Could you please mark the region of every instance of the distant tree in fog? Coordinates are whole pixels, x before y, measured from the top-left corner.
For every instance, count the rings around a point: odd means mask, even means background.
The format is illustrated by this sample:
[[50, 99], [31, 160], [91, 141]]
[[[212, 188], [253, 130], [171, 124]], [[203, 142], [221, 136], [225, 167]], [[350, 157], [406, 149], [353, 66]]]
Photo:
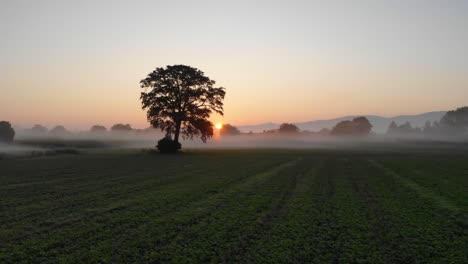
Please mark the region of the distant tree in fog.
[[395, 121], [392, 121], [389, 126], [387, 130], [387, 134], [395, 134], [397, 131], [398, 130], [398, 126]]
[[221, 135], [239, 135], [241, 133], [239, 129], [236, 127], [229, 124], [224, 124], [220, 131]]
[[372, 126], [368, 119], [365, 117], [359, 117], [355, 118], [351, 121], [354, 123], [355, 129], [355, 133], [359, 135], [367, 135], [371, 132]]
[[279, 133], [299, 133], [300, 131], [300, 130], [296, 125], [288, 123], [284, 123], [282, 124], [281, 124], [278, 130]]
[[427, 120], [425, 123], [423, 130], [423, 132], [429, 134], [431, 133], [433, 129], [431, 121]]
[[468, 107], [462, 107], [455, 110], [449, 111], [444, 115], [440, 121], [440, 124], [443, 129], [452, 132], [466, 132], [468, 128]]
[[60, 125], [57, 126], [53, 128], [49, 131], [49, 134], [55, 136], [64, 136], [70, 133], [64, 126]]
[[44, 135], [48, 132], [48, 131], [47, 127], [43, 126], [39, 124], [37, 124], [33, 126], [30, 131], [35, 134]]
[[116, 132], [127, 132], [132, 131], [132, 128], [130, 124], [116, 124], [111, 127], [111, 131]]
[[335, 127], [334, 126], [331, 132], [332, 135], [353, 135], [354, 133], [354, 123], [351, 121], [347, 120], [339, 122]]
[[107, 131], [107, 128], [105, 126], [99, 125], [95, 125], [91, 127], [90, 132], [95, 133], [102, 133]]
[[408, 122], [405, 122], [402, 126], [401, 124], [398, 128], [398, 131], [401, 133], [411, 133], [413, 132], [413, 128], [410, 122], [406, 121]]
[[0, 143], [9, 143], [13, 142], [15, 134], [15, 132], [10, 123], [6, 121], [0, 121]]
[[357, 117], [350, 121], [348, 120], [339, 122], [331, 131], [332, 136], [333, 135], [340, 135], [347, 136], [345, 135], [356, 136], [362, 136], [367, 135], [371, 132], [372, 126], [371, 124], [366, 117]]
[[436, 134], [440, 134], [442, 132], [440, 129], [439, 123], [436, 121], [432, 122], [428, 120], [429, 121], [426, 121], [424, 126], [421, 132], [425, 134], [426, 135]]
[[209, 138], [213, 136], [213, 125], [208, 118], [213, 113], [223, 115], [223, 100], [225, 96], [225, 89], [221, 87], [214, 87], [215, 81], [204, 75], [202, 71], [192, 67], [183, 65], [174, 65], [163, 68], [157, 68], [144, 79], [140, 81], [141, 87], [146, 90], [141, 93], [142, 108], [147, 111], [147, 119], [154, 127], [166, 132], [168, 139], [173, 136], [173, 140], [178, 144], [180, 135], [186, 138], [193, 138], [193, 136], [200, 136], [201, 140], [205, 142]]
[[422, 128], [416, 128], [412, 126], [410, 122], [408, 122], [408, 121], [401, 125], [397, 125], [393, 120], [387, 131], [387, 134], [390, 135], [402, 135], [400, 136], [407, 135], [411, 135], [420, 134], [423, 130], [420, 129]]

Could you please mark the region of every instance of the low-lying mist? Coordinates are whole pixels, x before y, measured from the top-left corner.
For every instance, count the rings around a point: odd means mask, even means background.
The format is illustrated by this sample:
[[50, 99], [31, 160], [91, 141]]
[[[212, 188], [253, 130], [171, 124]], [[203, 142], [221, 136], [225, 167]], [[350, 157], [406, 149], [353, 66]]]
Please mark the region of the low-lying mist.
[[[183, 149], [283, 149], [312, 149], [378, 151], [403, 150], [420, 150], [431, 149], [435, 150], [448, 149], [467, 149], [468, 139], [466, 135], [461, 136], [433, 135], [435, 136], [407, 135], [393, 136], [385, 135], [349, 136], [351, 137], [311, 134], [304, 133], [282, 134], [253, 133], [255, 134], [243, 134], [231, 136], [221, 136], [217, 134], [205, 143], [198, 138], [181, 140]], [[57, 153], [74, 153], [81, 150], [123, 148], [154, 149], [158, 140], [164, 137], [164, 134], [155, 130], [148, 132], [142, 132], [132, 131], [128, 132], [80, 133], [70, 133], [58, 136], [35, 134], [19, 134], [14, 144], [0, 145], [0, 155], [22, 155], [46, 153], [50, 154]]]

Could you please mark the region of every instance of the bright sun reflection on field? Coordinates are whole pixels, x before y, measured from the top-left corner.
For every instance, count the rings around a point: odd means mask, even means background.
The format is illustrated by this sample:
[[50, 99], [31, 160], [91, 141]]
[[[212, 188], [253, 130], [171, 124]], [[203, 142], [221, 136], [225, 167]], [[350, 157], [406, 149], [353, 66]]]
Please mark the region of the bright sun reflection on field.
[[215, 128], [219, 130], [223, 127], [223, 124], [218, 122], [217, 124], [216, 122]]

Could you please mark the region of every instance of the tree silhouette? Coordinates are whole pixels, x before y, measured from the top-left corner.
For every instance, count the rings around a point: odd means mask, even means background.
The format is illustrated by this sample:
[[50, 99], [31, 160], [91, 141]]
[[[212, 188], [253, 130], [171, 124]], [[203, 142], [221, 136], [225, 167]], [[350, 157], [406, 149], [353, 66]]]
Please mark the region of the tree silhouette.
[[355, 134], [362, 135], [368, 135], [370, 132], [372, 128], [372, 126], [368, 119], [365, 117], [358, 117], [356, 118], [355, 118], [351, 121], [354, 123], [355, 129]]
[[68, 134], [69, 134], [69, 133], [65, 127], [61, 125], [59, 125], [55, 127], [50, 130], [49, 133], [50, 134], [54, 136], [64, 136]]
[[357, 135], [355, 136], [362, 135], [367, 135], [370, 133], [372, 126], [369, 121], [366, 117], [359, 117], [355, 118], [351, 121], [348, 120], [339, 122], [332, 130], [331, 133], [333, 135]]
[[91, 133], [102, 133], [107, 131], [106, 127], [101, 125], [93, 125], [90, 130]]
[[387, 130], [387, 134], [393, 134], [397, 133], [398, 127], [398, 126], [395, 121], [392, 121], [389, 126]]
[[132, 131], [132, 128], [130, 124], [122, 124], [118, 123], [120, 124], [116, 124], [111, 127], [111, 131], [116, 132], [127, 132]]
[[144, 79], [140, 81], [141, 86], [145, 91], [141, 93], [142, 109], [147, 110], [147, 119], [153, 127], [158, 128], [165, 132], [169, 138], [173, 134], [173, 140], [178, 143], [180, 134], [184, 138], [192, 138], [199, 135], [203, 142], [213, 136], [213, 125], [208, 119], [213, 112], [218, 114], [223, 115], [223, 100], [225, 96], [225, 89], [221, 87], [214, 87], [215, 81], [204, 75], [202, 71], [192, 67], [183, 65], [174, 65], [163, 68], [157, 68]]
[[284, 124], [281, 124], [278, 130], [278, 132], [283, 133], [298, 133], [300, 131], [298, 127], [296, 125], [287, 123], [282, 123]]
[[[397, 125], [393, 120], [387, 131], [387, 135], [396, 135], [400, 136], [411, 135], [415, 135], [422, 132], [423, 131], [419, 128], [413, 127], [409, 121], [408, 123], [408, 121], [401, 125]], [[426, 127], [428, 125], [427, 121], [426, 123]], [[430, 121], [429, 124], [430, 126]]]
[[224, 124], [220, 131], [220, 134], [223, 135], [239, 135], [241, 133], [239, 129], [236, 127], [232, 125], [228, 124]]
[[9, 143], [13, 142], [15, 134], [15, 132], [10, 123], [6, 121], [0, 121], [0, 143]]
[[455, 110], [449, 111], [444, 115], [440, 121], [440, 125], [446, 130], [450, 132], [465, 132], [468, 128], [468, 107], [462, 107]]
[[332, 135], [350, 135], [354, 134], [353, 122], [348, 120], [347, 120], [339, 122], [335, 127], [334, 126], [331, 132]]
[[46, 127], [39, 124], [34, 125], [31, 129], [31, 132], [42, 135], [46, 134], [48, 131], [48, 129]]

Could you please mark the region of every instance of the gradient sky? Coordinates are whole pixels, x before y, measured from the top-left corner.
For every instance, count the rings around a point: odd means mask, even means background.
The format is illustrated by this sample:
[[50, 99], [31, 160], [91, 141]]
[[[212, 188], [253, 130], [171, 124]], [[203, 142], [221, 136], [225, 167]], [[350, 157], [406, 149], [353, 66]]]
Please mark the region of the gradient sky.
[[213, 117], [213, 121], [222, 121], [239, 125], [267, 122], [296, 122], [337, 117], [352, 114], [374, 114], [388, 116], [451, 109], [468, 104], [468, 1], [420, 1], [416, 0], [394, 1], [272, 1], [168, 1], [90, 1], [0, 0], [0, 120], [8, 120], [17, 126], [30, 127], [36, 122], [50, 126], [61, 124], [73, 129], [83, 129], [95, 124], [111, 125], [120, 122], [141, 128], [148, 126], [139, 101], [139, 81], [156, 67], [175, 64], [184, 64], [200, 68], [219, 85], [227, 88], [224, 117]]

